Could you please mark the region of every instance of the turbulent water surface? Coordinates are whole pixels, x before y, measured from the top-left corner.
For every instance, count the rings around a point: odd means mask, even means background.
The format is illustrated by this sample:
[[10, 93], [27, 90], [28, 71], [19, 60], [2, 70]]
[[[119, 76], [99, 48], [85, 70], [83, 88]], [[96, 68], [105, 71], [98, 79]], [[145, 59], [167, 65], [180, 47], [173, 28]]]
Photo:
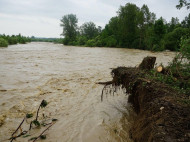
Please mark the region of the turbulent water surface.
[[[152, 55], [157, 57], [157, 64], [161, 63], [166, 64], [171, 61], [175, 54], [171, 52], [153, 53], [145, 51], [131, 49], [109, 48], [66, 47], [66, 46], [48, 43], [31, 43], [23, 45], [15, 45], [0, 49], [0, 142], [11, 140], [7, 140], [18, 126], [27, 112], [28, 113], [35, 113], [41, 101], [44, 99], [48, 101], [48, 106], [40, 111], [40, 121], [44, 120], [49, 121], [53, 118], [59, 119], [49, 130], [45, 132], [47, 139], [44, 141], [51, 142], [120, 142], [124, 141], [130, 142], [128, 131], [133, 119], [133, 114], [127, 101], [127, 97], [122, 91], [118, 91], [114, 96], [104, 96], [104, 101], [101, 103], [101, 93], [103, 86], [95, 83], [98, 82], [111, 80], [110, 72], [112, 68], [120, 66], [135, 66], [139, 64], [145, 56]], [[17, 141], [28, 141], [28, 139], [34, 136], [38, 136], [46, 127], [41, 126], [40, 128], [33, 128], [28, 134], [31, 136], [24, 138], [18, 138]], [[30, 119], [22, 125], [22, 130], [28, 130]], [[41, 117], [43, 112], [45, 118]]]

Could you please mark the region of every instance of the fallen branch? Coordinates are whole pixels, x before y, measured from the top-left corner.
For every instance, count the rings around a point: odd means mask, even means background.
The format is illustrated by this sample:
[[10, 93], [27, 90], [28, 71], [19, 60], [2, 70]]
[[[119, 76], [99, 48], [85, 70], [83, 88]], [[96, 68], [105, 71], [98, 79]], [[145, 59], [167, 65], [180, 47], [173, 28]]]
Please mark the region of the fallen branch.
[[33, 142], [34, 142], [42, 136], [49, 128], [55, 124], [56, 123], [53, 123], [43, 131], [39, 136], [35, 138]]
[[26, 118], [25, 116], [24, 118], [16, 130], [13, 132], [12, 137], [14, 136], [14, 135], [19, 129], [22, 125]]
[[40, 124], [38, 120], [39, 112], [40, 108], [43, 108], [47, 106], [47, 101], [46, 100], [42, 100], [42, 101], [39, 106], [37, 112], [35, 120], [31, 121], [29, 128], [30, 131], [32, 127], [32, 125], [33, 123], [38, 126], [40, 125]]
[[11, 142], [17, 138], [23, 136], [21, 135], [26, 135], [24, 134], [28, 133], [28, 131], [24, 131], [22, 132], [18, 135], [9, 139], [12, 140], [9, 142]]
[[[27, 118], [30, 118], [34, 115], [30, 114], [26, 114], [26, 115], [22, 121], [19, 125], [17, 129], [12, 133], [12, 137], [7, 140], [10, 140], [10, 142], [14, 142], [13, 141], [17, 139], [15, 138], [21, 137], [21, 136], [26, 134], [31, 130], [32, 126], [32, 124], [37, 125], [35, 126], [39, 126], [41, 125], [39, 121], [38, 120], [40, 108], [42, 108], [46, 107], [48, 103], [46, 102], [48, 101], [43, 100], [42, 101], [39, 107], [38, 108], [35, 120], [31, 121], [30, 123], [29, 130], [27, 131], [22, 131], [21, 127], [24, 122]], [[43, 135], [44, 132], [46, 131], [54, 124], [53, 121], [57, 121], [57, 119], [52, 119], [52, 123], [48, 123], [47, 125], [51, 125], [49, 127], [42, 132], [39, 136], [40, 137], [35, 138], [34, 142], [36, 140]], [[16, 136], [13, 136], [18, 132], [19, 128], [21, 130], [20, 134]]]

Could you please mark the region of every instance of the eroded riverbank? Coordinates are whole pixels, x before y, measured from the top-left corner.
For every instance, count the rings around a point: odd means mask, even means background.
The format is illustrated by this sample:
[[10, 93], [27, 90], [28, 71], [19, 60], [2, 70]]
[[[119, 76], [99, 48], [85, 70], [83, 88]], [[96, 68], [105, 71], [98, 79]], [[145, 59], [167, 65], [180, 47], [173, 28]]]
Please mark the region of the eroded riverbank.
[[21, 122], [24, 115], [29, 112], [35, 112], [42, 99], [46, 99], [49, 103], [46, 109], [45, 113], [58, 119], [58, 121], [47, 133], [47, 141], [71, 141], [69, 142], [78, 141], [84, 142], [90, 141], [124, 141], [128, 140], [128, 132], [123, 129], [122, 125], [129, 126], [132, 121], [130, 117], [122, 118], [123, 114], [128, 115], [130, 114], [128, 110], [130, 108], [127, 103], [127, 96], [121, 91], [117, 97], [108, 96], [102, 103], [100, 97], [102, 89], [101, 85], [96, 84], [96, 82], [103, 81], [107, 81], [111, 79], [110, 68], [114, 68], [120, 66], [133, 66], [138, 65], [145, 56], [151, 55], [157, 57], [157, 63], [163, 63], [165, 66], [176, 54], [171, 52], [153, 53], [145, 51], [130, 49], [104, 48], [68, 47], [47, 43], [32, 43], [24, 45], [16, 45], [0, 50], [0, 118], [2, 125], [0, 128], [0, 141], [6, 140]]

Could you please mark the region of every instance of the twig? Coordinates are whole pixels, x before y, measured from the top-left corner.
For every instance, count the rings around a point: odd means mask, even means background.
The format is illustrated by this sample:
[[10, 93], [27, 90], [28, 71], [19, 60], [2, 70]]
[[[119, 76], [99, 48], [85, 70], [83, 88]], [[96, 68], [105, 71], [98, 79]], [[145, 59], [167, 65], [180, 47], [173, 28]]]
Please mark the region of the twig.
[[110, 85], [113, 84], [113, 81], [108, 81], [106, 82], [97, 82], [96, 84], [106, 85]]
[[56, 123], [53, 123], [43, 131], [39, 136], [35, 138], [33, 142], [34, 142], [42, 136], [49, 128], [55, 124]]
[[17, 138], [21, 136], [26, 134], [28, 131], [24, 131], [22, 132], [17, 136], [10, 138], [11, 141], [9, 142], [11, 142]]
[[38, 108], [36, 118], [35, 120], [37, 121], [38, 120], [38, 116], [41, 105], [40, 103], [40, 106]]
[[14, 135], [19, 129], [25, 120], [26, 117], [24, 117], [24, 118], [18, 127], [15, 131], [14, 133], [13, 131], [12, 138]]
[[30, 122], [29, 130], [31, 130], [33, 121]]
[[[35, 121], [38, 121], [38, 117], [40, 108], [43, 101], [43, 99], [39, 106], [37, 112], [36, 116]], [[29, 130], [31, 130], [33, 121], [31, 121], [29, 128]]]

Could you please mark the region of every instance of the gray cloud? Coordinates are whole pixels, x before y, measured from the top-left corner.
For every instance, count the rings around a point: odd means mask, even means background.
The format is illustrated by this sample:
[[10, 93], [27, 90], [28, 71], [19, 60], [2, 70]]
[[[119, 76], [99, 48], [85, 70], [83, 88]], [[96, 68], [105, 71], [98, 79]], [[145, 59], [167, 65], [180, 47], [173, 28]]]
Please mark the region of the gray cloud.
[[61, 17], [67, 14], [72, 13], [76, 14], [79, 20], [80, 25], [85, 22], [92, 21], [98, 25], [103, 26], [107, 23], [111, 17], [116, 16], [116, 12], [119, 8], [120, 5], [124, 5], [129, 2], [135, 4], [140, 7], [144, 4], [147, 4], [150, 9], [150, 11], [156, 13], [158, 19], [161, 16], [170, 22], [171, 17], [177, 17], [181, 20], [188, 15], [188, 11], [186, 9], [178, 10], [174, 7], [178, 2], [178, 0], [0, 0], [0, 21], [1, 33], [10, 34], [16, 34], [21, 33], [27, 36], [35, 35], [36, 36], [55, 37], [59, 37], [62, 31], [61, 27], [59, 26]]

